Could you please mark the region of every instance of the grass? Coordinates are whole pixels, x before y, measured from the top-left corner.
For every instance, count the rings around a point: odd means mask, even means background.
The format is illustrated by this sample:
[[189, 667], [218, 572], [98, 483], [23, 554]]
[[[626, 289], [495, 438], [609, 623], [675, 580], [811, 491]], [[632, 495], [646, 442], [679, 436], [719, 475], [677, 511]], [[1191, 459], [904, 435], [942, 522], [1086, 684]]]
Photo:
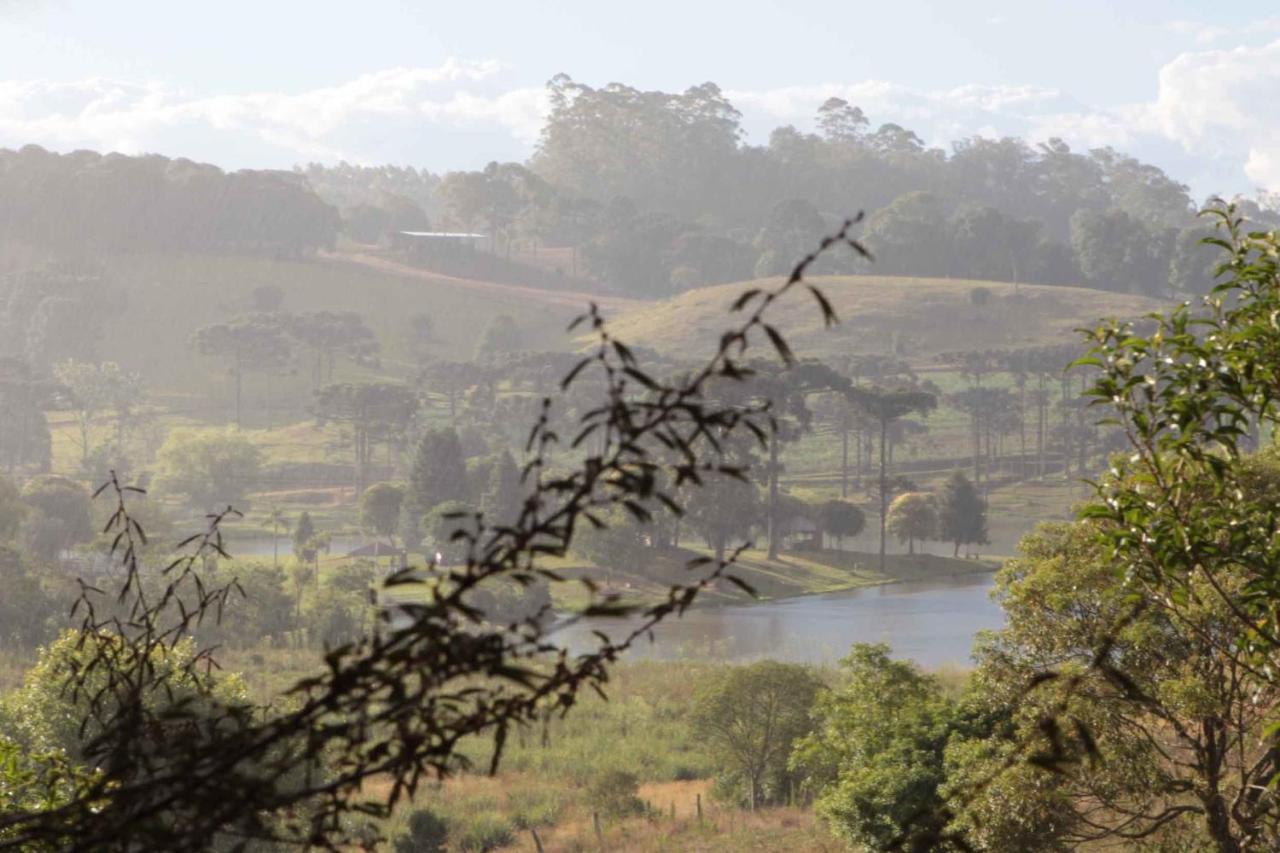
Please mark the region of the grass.
[[[760, 600], [772, 600], [811, 594], [821, 594], [871, 586], [992, 571], [999, 565], [991, 560], [968, 560], [930, 554], [887, 554], [884, 572], [878, 569], [878, 553], [829, 549], [820, 551], [782, 551], [777, 560], [770, 560], [765, 549], [748, 549], [740, 554], [732, 574], [751, 585]], [[589, 577], [602, 584], [604, 590], [618, 594], [624, 603], [639, 604], [653, 603], [665, 597], [669, 580], [690, 580], [685, 564], [690, 557], [712, 555], [709, 549], [697, 545], [674, 554], [645, 556], [645, 566], [600, 568], [581, 557], [574, 566], [558, 567], [562, 575], [570, 579]], [[742, 603], [750, 600], [739, 588], [725, 581], [701, 593], [695, 606]], [[551, 590], [557, 606], [570, 611], [587, 603], [586, 590], [576, 584], [555, 584]]]
[[[800, 292], [771, 309], [771, 322], [784, 332], [797, 355], [805, 357], [894, 352], [918, 366], [930, 365], [941, 352], [1024, 347], [1079, 340], [1075, 329], [1107, 316], [1134, 317], [1165, 307], [1163, 302], [1144, 297], [1080, 288], [960, 280], [873, 276], [826, 276], [813, 279], [831, 301], [842, 322], [832, 330], [825, 330], [817, 306]], [[714, 346], [727, 321], [727, 310], [738, 294], [748, 287], [777, 286], [779, 279], [698, 288], [662, 303], [632, 310], [613, 321], [611, 332], [627, 342], [649, 346], [672, 355], [703, 356]], [[977, 286], [991, 291], [990, 303], [981, 309], [970, 302], [970, 292]]]
[[[102, 256], [105, 273], [123, 295], [121, 316], [109, 318], [102, 350], [127, 368], [140, 371], [150, 386], [201, 392], [212, 375], [221, 386], [225, 367], [194, 354], [189, 339], [196, 327], [249, 311], [253, 289], [269, 284], [282, 289], [284, 310], [350, 310], [361, 314], [382, 343], [387, 366], [405, 361], [404, 344], [410, 316], [421, 312], [434, 319], [434, 353], [441, 357], [469, 360], [483, 329], [494, 315], [506, 313], [514, 318], [530, 349], [566, 349], [565, 324], [579, 309], [520, 294], [470, 289], [441, 277], [412, 277], [356, 264], [327, 259], [279, 260], [261, 257], [194, 253], [133, 253]], [[145, 327], [145, 336], [134, 332]]]
[[[451, 850], [479, 850], [481, 837], [507, 839], [501, 850], [532, 850], [534, 831], [547, 851], [626, 851], [849, 850], [819, 825], [810, 811], [800, 808], [778, 808], [749, 813], [712, 799], [711, 766], [688, 726], [696, 685], [720, 666], [716, 664], [681, 662], [635, 662], [618, 665], [608, 686], [608, 701], [587, 694], [565, 721], [553, 720], [546, 730], [518, 732], [509, 737], [499, 775], [464, 773], [420, 791], [412, 806], [399, 809], [382, 829], [392, 839], [402, 832], [413, 808], [429, 808], [448, 824]], [[598, 837], [588, 792], [593, 781], [610, 770], [624, 770], [636, 777], [645, 812], [627, 817], [601, 815]], [[488, 763], [489, 741], [473, 738], [463, 749], [479, 766]], [[385, 792], [375, 784], [367, 789], [372, 796]]]

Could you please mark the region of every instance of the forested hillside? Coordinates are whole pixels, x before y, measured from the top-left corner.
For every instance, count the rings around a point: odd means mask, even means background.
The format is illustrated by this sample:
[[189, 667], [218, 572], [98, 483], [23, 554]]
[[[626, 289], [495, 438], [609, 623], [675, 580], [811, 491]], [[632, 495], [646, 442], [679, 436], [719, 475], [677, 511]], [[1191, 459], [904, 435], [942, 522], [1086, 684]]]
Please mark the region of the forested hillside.
[[[1082, 286], [1162, 297], [1201, 292], [1214, 253], [1198, 243], [1209, 231], [1193, 217], [1199, 202], [1177, 178], [1110, 147], [1076, 152], [1061, 140], [970, 137], [953, 141], [949, 150], [928, 146], [907, 127], [876, 123], [857, 106], [835, 98], [816, 105], [818, 133], [780, 126], [763, 145], [746, 142], [737, 109], [711, 82], [674, 94], [614, 84], [595, 89], [562, 75], [548, 83], [551, 108], [535, 153], [527, 163], [493, 163], [483, 170], [433, 176], [412, 170], [307, 167], [303, 173], [326, 200], [343, 208], [347, 222], [409, 222], [408, 202], [441, 229], [481, 229], [492, 235], [495, 252], [534, 246], [570, 247], [573, 256], [558, 261], [565, 272], [585, 272], [600, 284], [634, 295], [661, 296], [708, 284], [779, 274], [843, 218], [860, 209], [870, 214], [863, 237], [877, 259], [874, 268], [848, 254], [824, 258], [820, 272], [939, 277]], [[1243, 199], [1241, 212], [1261, 224], [1280, 222], [1265, 195], [1261, 204]]]
[[145, 251], [149, 250], [264, 251], [295, 256], [333, 243], [338, 223], [335, 211], [320, 201], [301, 178], [288, 172], [247, 170], [227, 173], [215, 166], [155, 155], [133, 157], [80, 150], [60, 156], [33, 145], [17, 151], [0, 150], [0, 237], [6, 245], [25, 244], [72, 257], [95, 252]]

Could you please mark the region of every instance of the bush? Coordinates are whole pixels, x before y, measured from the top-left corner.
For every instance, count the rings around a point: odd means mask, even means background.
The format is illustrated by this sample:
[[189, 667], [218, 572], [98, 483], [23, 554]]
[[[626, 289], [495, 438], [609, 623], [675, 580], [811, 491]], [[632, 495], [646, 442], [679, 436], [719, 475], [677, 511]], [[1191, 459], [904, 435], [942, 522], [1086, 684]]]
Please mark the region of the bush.
[[395, 841], [393, 847], [395, 853], [443, 853], [448, 835], [448, 828], [444, 820], [429, 809], [423, 808], [413, 811], [408, 819], [406, 832]]
[[592, 810], [609, 817], [621, 817], [640, 813], [644, 811], [644, 803], [638, 796], [638, 780], [634, 774], [621, 770], [607, 770], [598, 775], [588, 787], [586, 799]]
[[515, 839], [515, 830], [511, 823], [497, 812], [485, 811], [470, 816], [456, 827], [455, 837], [458, 850], [468, 853], [483, 853], [512, 844]]

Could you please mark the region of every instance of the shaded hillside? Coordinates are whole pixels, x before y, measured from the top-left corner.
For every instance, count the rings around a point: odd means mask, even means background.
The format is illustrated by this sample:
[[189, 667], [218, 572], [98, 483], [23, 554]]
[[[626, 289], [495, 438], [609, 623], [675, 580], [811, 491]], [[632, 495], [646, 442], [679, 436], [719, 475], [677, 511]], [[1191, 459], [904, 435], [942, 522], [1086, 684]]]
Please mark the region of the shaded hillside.
[[[1146, 297], [1074, 287], [1023, 285], [975, 281], [874, 276], [824, 276], [811, 279], [828, 295], [842, 322], [833, 330], [823, 330], [821, 316], [812, 300], [799, 291], [775, 307], [773, 317], [799, 355], [821, 357], [842, 354], [894, 353], [918, 365], [928, 364], [941, 352], [983, 349], [1006, 349], [1072, 341], [1075, 329], [1105, 317], [1135, 318], [1161, 308], [1165, 303]], [[669, 354], [702, 355], [714, 345], [732, 301], [749, 286], [777, 286], [779, 278], [701, 288], [669, 300], [613, 316], [613, 332], [628, 342], [649, 346]]]
[[241, 314], [251, 308], [254, 290], [266, 286], [280, 288], [283, 310], [353, 311], [361, 315], [381, 342], [384, 368], [396, 372], [398, 364], [408, 368], [404, 342], [412, 315], [423, 314], [431, 319], [433, 353], [440, 358], [470, 360], [486, 326], [499, 314], [512, 317], [523, 348], [545, 350], [568, 348], [571, 342], [564, 332], [569, 319], [585, 308], [585, 301], [525, 288], [480, 285], [414, 271], [410, 274], [337, 260], [276, 260], [253, 256], [228, 256], [199, 253], [107, 255], [100, 259], [103, 274], [124, 300], [124, 310], [107, 318], [99, 354], [143, 373], [148, 383], [168, 388], [221, 370], [214, 362], [196, 355], [189, 342], [195, 328]]

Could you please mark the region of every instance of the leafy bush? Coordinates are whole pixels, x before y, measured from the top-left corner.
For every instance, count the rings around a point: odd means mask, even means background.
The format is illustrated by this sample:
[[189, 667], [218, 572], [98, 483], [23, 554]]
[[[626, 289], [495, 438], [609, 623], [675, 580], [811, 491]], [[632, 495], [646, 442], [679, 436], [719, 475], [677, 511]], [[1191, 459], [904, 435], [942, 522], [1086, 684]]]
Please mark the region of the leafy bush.
[[621, 817], [644, 812], [644, 802], [638, 797], [639, 784], [635, 775], [629, 772], [615, 769], [605, 771], [597, 776], [588, 787], [586, 799], [588, 804], [593, 810], [610, 817]]
[[421, 808], [412, 812], [408, 819], [406, 833], [395, 840], [393, 848], [396, 853], [443, 853], [448, 835], [448, 827], [444, 820], [428, 808]]

